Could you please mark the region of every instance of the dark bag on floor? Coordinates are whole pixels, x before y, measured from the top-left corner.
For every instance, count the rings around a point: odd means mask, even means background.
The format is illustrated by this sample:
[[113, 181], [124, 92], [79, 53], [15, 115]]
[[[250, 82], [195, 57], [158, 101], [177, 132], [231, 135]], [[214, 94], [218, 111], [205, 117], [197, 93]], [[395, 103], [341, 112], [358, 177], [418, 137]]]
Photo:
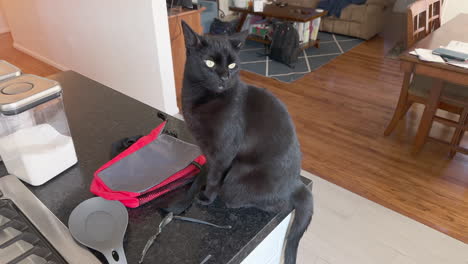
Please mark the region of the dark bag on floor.
[[216, 18], [215, 18], [212, 23], [210, 27], [210, 34], [217, 35], [230, 35], [236, 32], [236, 26], [237, 22], [236, 21], [228, 22], [221, 21], [220, 19]]
[[298, 61], [298, 56], [300, 52], [299, 45], [299, 36], [297, 31], [294, 27], [292, 23], [279, 23], [274, 26], [274, 30], [271, 44], [270, 49], [269, 57], [273, 60], [283, 63], [291, 67], [294, 63]]

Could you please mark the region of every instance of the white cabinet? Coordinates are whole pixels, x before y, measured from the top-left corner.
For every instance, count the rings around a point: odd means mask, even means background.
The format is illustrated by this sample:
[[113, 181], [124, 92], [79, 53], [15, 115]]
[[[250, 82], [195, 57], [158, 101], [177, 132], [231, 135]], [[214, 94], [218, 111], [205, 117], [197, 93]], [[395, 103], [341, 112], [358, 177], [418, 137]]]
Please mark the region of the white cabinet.
[[291, 213], [250, 253], [243, 261], [242, 264], [280, 264], [282, 260], [283, 250], [285, 239], [289, 226], [292, 215]]

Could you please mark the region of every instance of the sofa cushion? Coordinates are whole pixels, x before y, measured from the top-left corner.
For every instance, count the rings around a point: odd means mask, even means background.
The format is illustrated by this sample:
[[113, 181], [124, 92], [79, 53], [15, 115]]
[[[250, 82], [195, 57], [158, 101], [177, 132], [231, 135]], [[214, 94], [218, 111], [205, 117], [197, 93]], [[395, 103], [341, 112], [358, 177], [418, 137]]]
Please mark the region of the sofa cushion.
[[363, 34], [363, 30], [362, 29], [363, 25], [361, 23], [350, 21], [346, 21], [334, 18], [327, 18], [326, 20], [321, 23], [320, 30], [322, 31], [335, 33], [336, 34], [347, 35], [365, 39], [366, 37], [361, 34]]
[[344, 9], [343, 10], [341, 14], [340, 19], [348, 21], [353, 21], [361, 23], [368, 23], [368, 17], [376, 17], [380, 14], [382, 13], [385, 8], [385, 6], [381, 5], [374, 5], [367, 4], [363, 5], [350, 5]]
[[320, 0], [287, 0], [283, 1], [288, 3], [288, 4], [302, 7], [309, 8], [316, 8], [317, 5]]
[[395, 1], [389, 0], [367, 0], [366, 4], [372, 4], [388, 6], [393, 5], [391, 4]]
[[[316, 8], [320, 0], [285, 0], [282, 2], [285, 2], [291, 5], [292, 5], [309, 8]], [[397, 0], [367, 0], [366, 4], [371, 4], [387, 6], [393, 5], [393, 3]]]
[[355, 5], [353, 4], [348, 6], [344, 9], [342, 11], [340, 18], [341, 19], [349, 21], [363, 22], [366, 16], [367, 9], [366, 5]]
[[365, 5], [357, 5], [349, 6], [344, 9], [340, 18], [332, 17], [324, 17], [319, 30], [340, 34], [352, 36], [364, 39], [369, 39], [381, 31], [385, 22], [386, 12], [391, 9], [382, 5], [367, 4]]

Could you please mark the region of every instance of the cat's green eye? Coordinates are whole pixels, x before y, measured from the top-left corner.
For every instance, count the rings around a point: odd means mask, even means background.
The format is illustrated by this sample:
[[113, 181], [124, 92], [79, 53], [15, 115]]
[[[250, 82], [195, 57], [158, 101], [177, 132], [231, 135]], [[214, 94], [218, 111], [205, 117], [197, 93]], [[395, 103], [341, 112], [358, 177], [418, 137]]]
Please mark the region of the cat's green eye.
[[228, 65], [229, 70], [230, 69], [234, 69], [236, 67], [236, 63], [232, 63]]
[[210, 68], [214, 67], [215, 63], [211, 60], [205, 60], [205, 62], [208, 68], [209, 67]]

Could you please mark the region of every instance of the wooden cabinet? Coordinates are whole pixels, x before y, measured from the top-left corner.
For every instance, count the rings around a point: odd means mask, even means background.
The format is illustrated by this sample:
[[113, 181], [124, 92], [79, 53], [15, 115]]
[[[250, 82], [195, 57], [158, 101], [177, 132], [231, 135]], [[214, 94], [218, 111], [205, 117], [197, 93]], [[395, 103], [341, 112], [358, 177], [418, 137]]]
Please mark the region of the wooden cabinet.
[[199, 8], [201, 9], [195, 10], [169, 11], [169, 29], [170, 33], [172, 50], [173, 66], [176, 90], [177, 100], [180, 109], [181, 106], [181, 94], [186, 56], [185, 46], [183, 32], [181, 22], [183, 19], [192, 29], [202, 35], [203, 29], [201, 23], [201, 14], [204, 10], [204, 8]]

